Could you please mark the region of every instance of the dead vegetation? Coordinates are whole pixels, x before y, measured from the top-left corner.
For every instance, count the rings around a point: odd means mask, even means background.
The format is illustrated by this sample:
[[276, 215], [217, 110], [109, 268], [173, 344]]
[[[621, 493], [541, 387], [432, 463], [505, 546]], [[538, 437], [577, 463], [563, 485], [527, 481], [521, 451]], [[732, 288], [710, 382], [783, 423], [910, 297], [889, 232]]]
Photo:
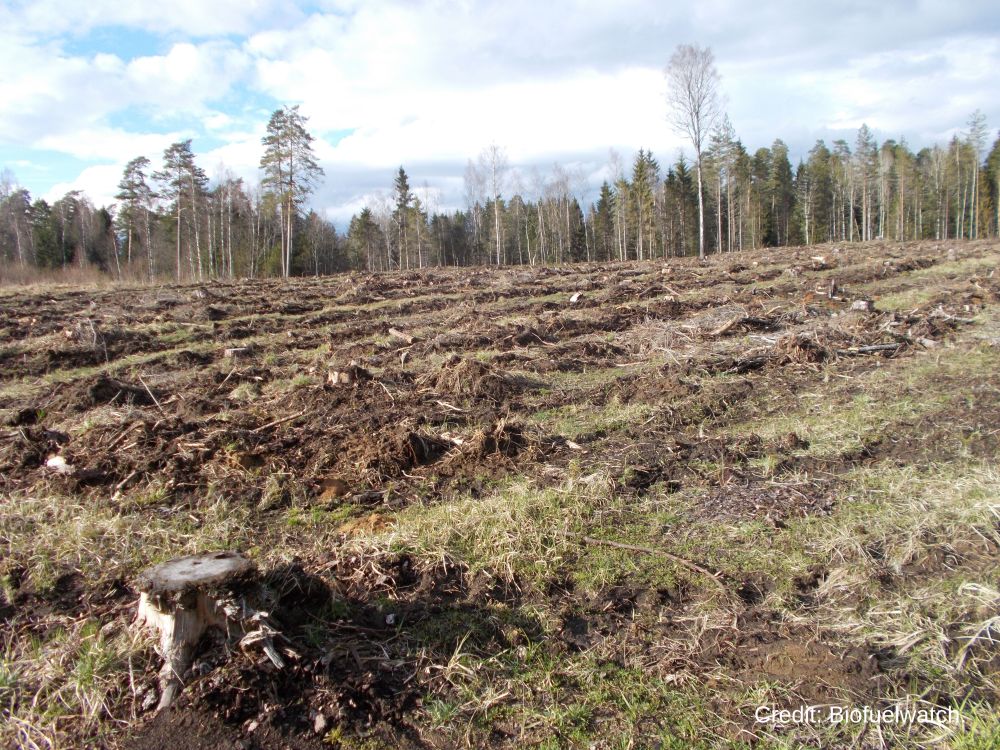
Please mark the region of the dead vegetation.
[[[0, 311], [0, 743], [15, 746], [463, 747], [995, 747], [997, 742], [998, 497], [1000, 286], [996, 243], [926, 243], [765, 251], [709, 259], [540, 269], [456, 269], [137, 290], [29, 289], [6, 293]], [[199, 637], [161, 684], [153, 638], [133, 627], [140, 571], [171, 559], [221, 549], [238, 551], [257, 565], [246, 607], [236, 607], [241, 588], [204, 597]], [[962, 719], [946, 727], [762, 726], [753, 719], [756, 706], [842, 703], [883, 707], [913, 703], [956, 708]], [[282, 667], [259, 646], [271, 637]]]

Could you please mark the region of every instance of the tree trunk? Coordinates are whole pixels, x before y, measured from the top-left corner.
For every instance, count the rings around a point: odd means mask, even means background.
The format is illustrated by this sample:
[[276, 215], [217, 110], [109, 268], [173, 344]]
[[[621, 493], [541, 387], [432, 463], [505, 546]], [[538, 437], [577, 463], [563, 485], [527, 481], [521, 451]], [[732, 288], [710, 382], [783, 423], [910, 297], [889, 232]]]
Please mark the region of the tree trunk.
[[177, 234], [176, 241], [176, 280], [179, 282], [181, 278], [181, 212], [180, 197], [178, 196], [177, 214], [176, 216], [177, 226], [176, 230]]
[[702, 173], [702, 158], [700, 149], [697, 154], [697, 175], [699, 222], [699, 258], [705, 258], [704, 237], [704, 207], [703, 196]]
[[717, 245], [716, 252], [721, 253], [723, 247], [722, 240], [722, 172], [720, 168], [717, 183]]

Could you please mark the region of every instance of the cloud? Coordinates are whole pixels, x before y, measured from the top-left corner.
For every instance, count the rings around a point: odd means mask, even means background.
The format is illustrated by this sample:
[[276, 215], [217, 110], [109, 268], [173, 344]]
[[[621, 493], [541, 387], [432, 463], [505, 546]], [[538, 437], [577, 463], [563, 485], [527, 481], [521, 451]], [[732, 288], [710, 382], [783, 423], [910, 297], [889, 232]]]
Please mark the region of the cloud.
[[285, 20], [302, 18], [295, 3], [285, 0], [177, 0], [163, 2], [105, 0], [12, 0], [5, 8], [0, 20], [32, 34], [51, 36], [63, 34], [83, 34], [96, 28], [114, 26], [136, 28], [159, 33], [181, 33], [195, 37], [206, 37], [235, 34], [245, 35], [262, 26], [278, 24]]
[[85, 152], [94, 157], [114, 157], [118, 152], [99, 152], [86, 141], [87, 131], [108, 126], [109, 117], [128, 110], [144, 109], [148, 128], [163, 120], [189, 118], [212, 115], [211, 105], [229, 95], [248, 69], [248, 59], [239, 48], [228, 42], [208, 42], [196, 45], [187, 42], [174, 44], [165, 55], [143, 56], [127, 62], [110, 53], [99, 53], [90, 57], [65, 55], [51, 45], [16, 45], [0, 53], [0, 65], [6, 71], [0, 85], [0, 99], [13, 103], [0, 116], [0, 140], [39, 148], [56, 141], [67, 145], [67, 152], [75, 155]]
[[122, 154], [130, 155], [125, 160], [136, 155], [149, 155], [152, 159], [162, 153], [167, 146], [183, 137], [178, 132], [162, 134], [132, 133], [121, 129], [97, 126], [81, 128], [70, 133], [59, 133], [44, 135], [35, 142], [36, 148], [68, 154], [80, 160], [103, 160], [110, 159], [122, 162]]
[[[533, 168], [547, 171], [555, 160], [584, 175], [590, 191], [605, 176], [608, 148], [617, 148], [628, 167], [637, 148], [651, 149], [665, 167], [686, 145], [666, 126], [662, 68], [677, 43], [694, 42], [713, 47], [736, 132], [751, 150], [782, 137], [795, 160], [818, 138], [852, 137], [861, 121], [869, 124], [880, 138], [906, 136], [916, 148], [964, 126], [971, 110], [981, 106], [994, 127], [1000, 119], [990, 72], [1000, 67], [1000, 17], [985, 3], [922, 4], [893, 0], [873, 6], [850, 0], [831, 0], [821, 12], [805, 4], [784, 0], [751, 9], [735, 0], [706, 0], [692, 9], [651, 0], [621, 2], [509, 0], [505, 2], [425, 0], [319, 0], [306, 4], [283, 0], [114, 4], [107, 0], [84, 4], [62, 0], [14, 1], [0, 10], [0, 97], [15, 104], [0, 113], [0, 147], [18, 144], [118, 164], [141, 152], [155, 159], [169, 140], [191, 136], [210, 175], [220, 161], [247, 181], [256, 182], [263, 125], [277, 103], [301, 104], [327, 177], [313, 199], [316, 208], [339, 218], [380, 189], [389, 190], [394, 170], [404, 164], [415, 184], [428, 180], [443, 208], [461, 205], [464, 164], [492, 141], [506, 147], [512, 162], [527, 176]], [[101, 35], [125, 27], [150, 33], [155, 49], [130, 53]]]
[[87, 167], [75, 179], [54, 184], [42, 197], [51, 204], [60, 199], [67, 193], [73, 190], [80, 190], [88, 196], [95, 206], [111, 206], [115, 201], [115, 194], [117, 190], [117, 184], [121, 177], [125, 162], [120, 164], [104, 164]]

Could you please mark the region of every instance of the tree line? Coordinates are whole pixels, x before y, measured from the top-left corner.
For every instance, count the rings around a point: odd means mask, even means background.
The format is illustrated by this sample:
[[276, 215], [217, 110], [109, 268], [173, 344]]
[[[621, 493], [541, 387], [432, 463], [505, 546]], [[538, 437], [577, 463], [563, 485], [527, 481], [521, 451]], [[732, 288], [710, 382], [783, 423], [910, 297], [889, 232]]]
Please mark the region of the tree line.
[[1000, 235], [1000, 137], [989, 147], [985, 118], [977, 111], [951, 141], [913, 151], [904, 140], [878, 143], [868, 126], [861, 126], [853, 140], [820, 141], [793, 167], [783, 140], [750, 152], [722, 113], [698, 145], [693, 163], [681, 154], [665, 165], [643, 148], [628, 163], [611, 151], [606, 171], [609, 176], [588, 203], [586, 177], [556, 164], [547, 173], [512, 170], [502, 147], [491, 145], [466, 166], [464, 206], [457, 210], [440, 210], [434, 190], [412, 187], [410, 177], [401, 165], [392, 184], [352, 218], [344, 234], [305, 204], [323, 173], [313, 154], [305, 117], [293, 106], [275, 111], [262, 142], [261, 182], [251, 186], [224, 168], [210, 179], [198, 164], [190, 140], [174, 143], [163, 154], [161, 170], [151, 171], [150, 159], [139, 155], [124, 168], [114, 206], [96, 208], [86, 195], [74, 190], [50, 205], [17, 185], [9, 171], [0, 176], [0, 269], [14, 267], [46, 269], [89, 266], [118, 277], [167, 280], [324, 274], [351, 269], [375, 271], [442, 265], [505, 264], [548, 264], [578, 261], [639, 260], [771, 246], [858, 241], [994, 237]]

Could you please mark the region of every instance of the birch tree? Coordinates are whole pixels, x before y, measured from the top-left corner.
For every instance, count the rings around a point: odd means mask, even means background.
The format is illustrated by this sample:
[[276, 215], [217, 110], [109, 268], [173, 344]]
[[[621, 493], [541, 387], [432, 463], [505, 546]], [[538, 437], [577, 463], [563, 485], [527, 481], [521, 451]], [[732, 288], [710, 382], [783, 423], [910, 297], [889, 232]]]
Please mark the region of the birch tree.
[[702, 149], [706, 138], [719, 116], [721, 109], [718, 91], [719, 79], [711, 49], [690, 45], [679, 45], [670, 60], [665, 71], [667, 87], [668, 120], [676, 132], [688, 138], [695, 151], [696, 159], [697, 189], [699, 220], [699, 257], [705, 258], [705, 244]]
[[978, 238], [978, 226], [980, 222], [979, 207], [979, 175], [987, 134], [986, 119], [981, 110], [977, 109], [971, 116], [969, 122], [968, 144], [973, 154], [972, 181], [969, 239]]
[[508, 165], [507, 155], [503, 148], [494, 143], [484, 149], [479, 156], [480, 170], [489, 182], [490, 191], [493, 202], [494, 214], [494, 223], [496, 262], [498, 266], [502, 264], [502, 254], [501, 250], [502, 244], [500, 228], [499, 201]]

